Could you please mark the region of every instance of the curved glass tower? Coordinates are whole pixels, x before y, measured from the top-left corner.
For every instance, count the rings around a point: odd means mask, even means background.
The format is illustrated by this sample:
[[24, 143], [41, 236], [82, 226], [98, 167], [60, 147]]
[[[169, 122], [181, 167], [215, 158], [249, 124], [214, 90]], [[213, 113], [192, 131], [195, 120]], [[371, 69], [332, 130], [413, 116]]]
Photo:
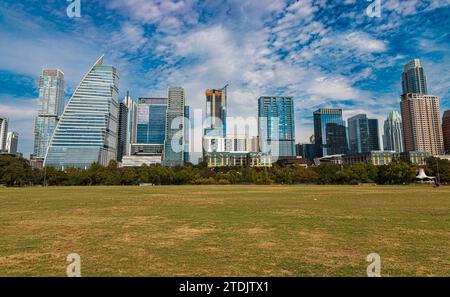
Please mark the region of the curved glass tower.
[[51, 139], [44, 162], [44, 166], [63, 168], [71, 167], [88, 168], [92, 163], [97, 162], [105, 166], [112, 160], [116, 160], [118, 117], [118, 92], [119, 78], [115, 67], [103, 65], [103, 55], [95, 63], [84, 77], [74, 92], [63, 113]]

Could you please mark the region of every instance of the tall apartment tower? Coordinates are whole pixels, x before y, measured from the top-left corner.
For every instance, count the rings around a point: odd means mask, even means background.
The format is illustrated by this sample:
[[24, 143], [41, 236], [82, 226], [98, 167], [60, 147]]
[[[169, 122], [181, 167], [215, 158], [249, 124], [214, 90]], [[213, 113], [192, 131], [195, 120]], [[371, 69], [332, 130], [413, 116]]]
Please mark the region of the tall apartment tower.
[[443, 116], [442, 123], [443, 138], [445, 151], [446, 154], [450, 154], [450, 110], [446, 110], [448, 111], [445, 111]]
[[39, 89], [38, 108], [38, 114], [34, 122], [34, 145], [33, 154], [31, 158], [36, 161], [42, 163], [46, 155], [48, 146], [59, 119], [63, 112], [64, 108], [65, 93], [64, 88], [64, 73], [58, 69], [44, 69], [40, 75], [38, 85]]
[[439, 97], [427, 94], [427, 86], [424, 71], [418, 59], [414, 59], [406, 64], [402, 76], [403, 93], [400, 104], [403, 124], [403, 132], [405, 143], [405, 149], [407, 152], [414, 151], [421, 151], [428, 152], [434, 155], [438, 155], [444, 153], [444, 148], [441, 123], [440, 114]]
[[207, 122], [205, 130], [203, 135], [210, 136], [217, 136], [226, 137], [227, 133], [226, 129], [227, 129], [226, 121], [227, 113], [227, 90], [228, 84], [224, 88], [220, 89], [216, 89], [206, 90], [206, 118]]
[[315, 155], [318, 157], [337, 154], [346, 154], [348, 150], [347, 129], [344, 121], [342, 117], [342, 109], [332, 109], [327, 108], [316, 110], [313, 115], [314, 119], [315, 150]]
[[427, 94], [427, 85], [425, 73], [423, 67], [422, 67], [419, 59], [413, 59], [404, 65], [402, 76], [402, 86], [403, 94], [410, 93]]
[[75, 90], [66, 107], [56, 127], [49, 145], [43, 166], [49, 166], [61, 168], [69, 167], [88, 168], [95, 162], [106, 166], [111, 160], [116, 160], [117, 148], [117, 135], [119, 107], [118, 96], [119, 78], [116, 69], [112, 66], [103, 65], [103, 56], [101, 56], [88, 71]]
[[185, 93], [182, 87], [173, 86], [168, 88], [168, 99], [166, 117], [166, 122], [163, 164], [167, 166], [180, 166], [184, 164], [185, 153], [184, 155], [185, 147]]
[[259, 98], [258, 107], [258, 132], [261, 152], [271, 154], [273, 158], [290, 158], [295, 157], [296, 153], [295, 146], [295, 125], [294, 102], [293, 97], [286, 97], [264, 96]]
[[8, 130], [8, 118], [6, 117], [0, 117], [0, 152], [5, 151], [6, 151], [6, 146]]
[[6, 145], [5, 149], [7, 153], [12, 154], [17, 154], [18, 152], [18, 148], [19, 134], [16, 132], [8, 132], [7, 137]]
[[399, 153], [404, 152], [404, 145], [403, 134], [402, 121], [401, 116], [399, 112], [394, 110], [388, 116], [384, 123], [384, 129], [383, 142], [385, 151], [394, 151]]

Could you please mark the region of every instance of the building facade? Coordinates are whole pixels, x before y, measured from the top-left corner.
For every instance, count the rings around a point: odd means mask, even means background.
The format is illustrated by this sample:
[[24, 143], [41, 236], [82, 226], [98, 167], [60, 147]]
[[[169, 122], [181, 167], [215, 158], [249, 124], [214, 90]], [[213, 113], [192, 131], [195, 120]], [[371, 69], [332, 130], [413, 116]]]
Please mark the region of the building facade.
[[103, 56], [101, 56], [89, 70], [83, 78], [70, 99], [56, 127], [45, 158], [44, 165], [61, 168], [71, 167], [88, 168], [95, 162], [106, 166], [111, 160], [116, 160], [117, 150], [118, 111], [119, 105], [118, 98], [119, 78], [115, 67], [103, 65]]
[[208, 167], [216, 168], [217, 167], [271, 167], [272, 165], [271, 156], [268, 154], [259, 153], [237, 152], [213, 152], [205, 154], [206, 163]]
[[226, 122], [227, 118], [227, 85], [223, 89], [210, 89], [206, 90], [205, 94], [206, 98], [206, 126], [204, 132], [204, 136], [217, 136], [226, 137], [227, 133], [227, 126]]
[[163, 164], [167, 166], [180, 166], [184, 165], [185, 135], [185, 118], [184, 114], [185, 110], [185, 93], [183, 87], [169, 87], [168, 92], [168, 100], [166, 116], [166, 120], [164, 148]]
[[313, 113], [314, 121], [315, 149], [315, 156], [319, 157], [337, 154], [344, 154], [348, 152], [347, 128], [346, 129], [345, 123], [342, 117], [342, 109], [318, 109]]
[[394, 151], [400, 153], [404, 151], [404, 147], [403, 132], [401, 114], [397, 111], [392, 111], [388, 116], [384, 123], [384, 133], [383, 138], [384, 150], [389, 151]]
[[10, 154], [17, 154], [18, 152], [18, 148], [19, 134], [16, 132], [9, 132], [8, 131], [6, 144], [5, 151]]
[[410, 93], [401, 95], [401, 101], [400, 105], [401, 109], [403, 124], [403, 132], [405, 143], [405, 151], [422, 151], [431, 153], [433, 155], [439, 155], [444, 153], [444, 148], [440, 115], [439, 98], [436, 96], [413, 93]]
[[425, 73], [423, 67], [422, 67], [419, 59], [413, 59], [404, 65], [402, 76], [402, 86], [403, 94], [410, 93], [424, 94], [428, 94], [427, 87], [427, 83]]
[[258, 107], [258, 131], [260, 146], [260, 151], [265, 154], [270, 154], [274, 159], [290, 157], [295, 157], [296, 153], [295, 148], [295, 125], [294, 102], [293, 97], [275, 97], [265, 96], [259, 98]]
[[369, 120], [365, 114], [358, 114], [348, 119], [349, 138], [350, 152], [353, 153], [362, 153], [370, 151], [369, 136]]
[[8, 118], [4, 117], [0, 117], [0, 152], [5, 151], [6, 151], [6, 146], [8, 130]]
[[39, 89], [38, 108], [38, 114], [34, 122], [34, 145], [32, 159], [36, 159], [43, 160], [47, 152], [47, 149], [59, 119], [63, 112], [64, 108], [65, 93], [64, 88], [64, 76], [63, 72], [57, 69], [44, 69], [40, 75], [38, 85]]
[[372, 151], [376, 151], [380, 150], [379, 132], [378, 119], [368, 119], [369, 137], [369, 150]]
[[444, 144], [445, 153], [448, 154], [450, 154], [450, 110], [446, 110], [448, 111], [445, 111], [443, 116], [442, 123], [443, 138]]
[[116, 158], [118, 162], [121, 162], [124, 155], [126, 155], [127, 147], [128, 124], [128, 122], [129, 110], [125, 101], [120, 101], [119, 104], [118, 126], [117, 131], [118, 131], [117, 148], [117, 154]]

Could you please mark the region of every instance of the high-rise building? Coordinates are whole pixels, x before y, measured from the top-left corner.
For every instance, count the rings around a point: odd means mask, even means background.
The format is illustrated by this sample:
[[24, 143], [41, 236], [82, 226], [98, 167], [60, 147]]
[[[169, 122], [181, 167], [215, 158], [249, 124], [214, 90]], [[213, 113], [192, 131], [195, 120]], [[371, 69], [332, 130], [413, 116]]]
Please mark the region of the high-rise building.
[[442, 123], [443, 138], [445, 151], [446, 154], [450, 154], [450, 110], [446, 110], [448, 111], [445, 111], [443, 116]]
[[117, 149], [118, 110], [119, 106], [118, 97], [119, 78], [116, 69], [112, 66], [103, 65], [103, 56], [101, 56], [88, 71], [75, 90], [66, 107], [56, 127], [49, 145], [43, 166], [49, 166], [61, 168], [70, 167], [88, 168], [92, 163], [96, 162], [106, 166], [110, 161], [116, 159]]
[[347, 128], [346, 129], [345, 123], [342, 117], [342, 109], [319, 109], [314, 112], [314, 123], [315, 155], [318, 157], [337, 154], [344, 154], [348, 152]]
[[127, 146], [128, 124], [129, 123], [128, 118], [129, 114], [129, 110], [125, 101], [125, 100], [119, 102], [119, 108], [118, 125], [117, 154], [116, 158], [118, 162], [121, 162], [124, 155], [126, 155]]
[[[141, 151], [141, 153], [151, 153], [158, 154], [162, 156], [166, 132], [166, 126], [167, 98], [139, 98], [138, 105], [135, 144], [141, 146], [146, 145], [146, 151]], [[137, 153], [136, 149], [132, 149], [132, 154]]]
[[16, 132], [8, 132], [7, 137], [6, 145], [5, 149], [7, 153], [12, 154], [17, 154], [18, 152], [18, 148], [19, 134]]
[[130, 155], [131, 153], [131, 145], [136, 142], [136, 134], [137, 118], [138, 106], [134, 100], [133, 100], [129, 94], [129, 92], [127, 92], [127, 94], [123, 100], [121, 101], [124, 103], [128, 110], [127, 120], [126, 145], [124, 155]]
[[65, 93], [64, 88], [64, 76], [63, 72], [57, 69], [44, 69], [39, 78], [38, 85], [39, 89], [38, 108], [38, 114], [34, 122], [34, 148], [31, 158], [42, 162], [45, 157], [49, 143], [60, 117], [63, 112], [64, 108]]
[[184, 164], [185, 136], [185, 118], [184, 114], [185, 110], [185, 93], [183, 87], [169, 87], [168, 92], [168, 100], [166, 116], [166, 132], [164, 146], [164, 151], [163, 164], [167, 166], [180, 166]]
[[398, 111], [392, 111], [388, 116], [384, 123], [384, 129], [383, 142], [385, 151], [394, 151], [400, 153], [404, 152], [404, 146], [403, 133], [402, 122], [401, 117]]
[[427, 94], [427, 85], [426, 78], [423, 67], [422, 67], [419, 59], [413, 59], [404, 65], [402, 76], [402, 86], [403, 94], [410, 93]]
[[185, 116], [185, 135], [184, 142], [185, 140], [184, 158], [184, 162], [190, 162], [190, 137], [191, 128], [190, 123], [190, 108], [189, 106], [185, 106], [184, 114]]
[[403, 132], [405, 143], [405, 149], [407, 152], [416, 151], [428, 152], [434, 155], [438, 155], [444, 153], [444, 148], [440, 115], [439, 98], [436, 96], [413, 93], [410, 93], [401, 95], [401, 102], [400, 102], [403, 124]]
[[369, 121], [366, 114], [358, 114], [348, 119], [349, 138], [350, 150], [353, 153], [361, 153], [370, 151], [369, 140]]
[[274, 159], [290, 157], [295, 157], [296, 153], [295, 148], [295, 118], [293, 97], [278, 97], [264, 96], [259, 98], [258, 109], [258, 131], [260, 144], [259, 146], [262, 153], [271, 154]]
[[368, 119], [369, 137], [369, 151], [378, 151], [380, 150], [379, 133], [378, 119]]
[[227, 129], [226, 121], [227, 113], [227, 84], [224, 88], [220, 89], [216, 89], [206, 90], [206, 118], [207, 122], [205, 130], [203, 135], [219, 136], [226, 137]]
[[0, 117], [0, 152], [5, 151], [6, 149], [6, 145], [8, 129], [8, 118], [4, 117]]

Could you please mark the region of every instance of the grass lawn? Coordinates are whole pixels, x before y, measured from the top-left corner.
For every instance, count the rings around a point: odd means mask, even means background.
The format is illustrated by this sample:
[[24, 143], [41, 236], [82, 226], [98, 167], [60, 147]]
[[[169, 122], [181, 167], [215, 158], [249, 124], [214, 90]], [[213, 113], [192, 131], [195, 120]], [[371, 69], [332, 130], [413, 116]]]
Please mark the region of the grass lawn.
[[251, 186], [82, 187], [16, 188], [0, 188], [0, 276], [66, 276], [66, 255], [77, 252], [81, 257], [81, 275], [89, 276], [366, 276], [366, 256], [373, 252], [380, 254], [382, 263], [381, 272], [383, 276], [450, 276], [450, 187], [433, 188], [429, 186]]

